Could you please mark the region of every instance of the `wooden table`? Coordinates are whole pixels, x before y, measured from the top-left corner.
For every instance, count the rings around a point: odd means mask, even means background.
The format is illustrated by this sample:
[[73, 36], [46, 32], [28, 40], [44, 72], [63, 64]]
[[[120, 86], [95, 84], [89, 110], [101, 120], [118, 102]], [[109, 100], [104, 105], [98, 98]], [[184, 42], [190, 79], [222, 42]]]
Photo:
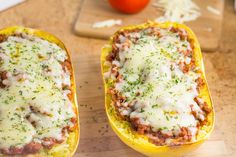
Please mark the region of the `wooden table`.
[[[108, 125], [104, 110], [103, 90], [100, 72], [99, 61], [100, 50], [102, 46], [106, 41], [79, 37], [75, 35], [72, 30], [76, 18], [78, 14], [79, 7], [79, 0], [30, 0], [20, 5], [0, 13], [0, 26], [1, 28], [13, 25], [21, 25], [45, 30], [54, 34], [60, 38], [71, 52], [75, 70], [77, 83], [77, 91], [79, 104], [81, 123], [81, 135], [79, 149], [75, 156], [89, 157], [96, 156], [111, 156], [124, 155], [132, 157], [139, 157], [143, 156], [135, 152], [122, 143], [113, 133]], [[226, 148], [220, 148], [213, 151], [218, 152], [219, 156], [221, 151], [227, 151], [227, 156], [236, 156], [236, 138], [235, 134], [236, 130], [236, 58], [236, 15], [233, 10], [233, 0], [227, 0], [226, 2], [224, 15], [223, 34], [219, 50], [212, 53], [203, 53], [207, 77], [209, 84], [215, 107], [216, 115], [216, 122], [215, 129], [208, 142], [218, 141], [220, 146], [226, 146]], [[93, 72], [93, 76], [89, 78], [87, 74], [89, 71]], [[82, 63], [86, 68], [81, 68]], [[89, 64], [93, 62], [96, 66]]]

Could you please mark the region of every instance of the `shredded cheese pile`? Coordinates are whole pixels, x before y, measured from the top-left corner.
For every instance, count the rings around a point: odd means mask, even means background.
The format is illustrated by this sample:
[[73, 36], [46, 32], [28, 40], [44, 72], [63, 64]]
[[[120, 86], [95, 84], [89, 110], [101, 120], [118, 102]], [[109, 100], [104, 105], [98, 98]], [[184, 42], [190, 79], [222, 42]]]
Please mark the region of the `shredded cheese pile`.
[[118, 20], [111, 19], [109, 20], [108, 20], [97, 22], [92, 25], [93, 28], [98, 28], [111, 27], [115, 25], [121, 25], [122, 23], [122, 21], [118, 19]]
[[182, 1], [176, 0], [158, 0], [152, 5], [158, 9], [163, 11], [164, 13], [164, 15], [155, 19], [156, 22], [163, 22], [167, 21], [183, 23], [187, 21], [191, 21], [195, 20], [201, 15], [200, 10], [200, 8], [191, 0], [180, 0]]

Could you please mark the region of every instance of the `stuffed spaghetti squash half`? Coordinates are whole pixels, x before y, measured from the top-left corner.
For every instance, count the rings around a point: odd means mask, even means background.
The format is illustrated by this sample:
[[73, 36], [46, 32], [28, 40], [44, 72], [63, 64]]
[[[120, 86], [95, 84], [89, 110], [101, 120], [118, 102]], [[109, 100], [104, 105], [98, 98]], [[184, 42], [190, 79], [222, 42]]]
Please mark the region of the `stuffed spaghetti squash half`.
[[62, 42], [54, 36], [43, 31], [15, 26], [0, 30], [0, 156], [28, 156], [67, 157], [72, 156], [77, 148], [79, 137], [79, 124], [74, 75], [69, 53]]
[[124, 27], [116, 32], [110, 39], [110, 43], [102, 48], [101, 64], [105, 87], [105, 106], [107, 115], [112, 128], [122, 141], [135, 150], [148, 156], [169, 157], [182, 155], [198, 147], [204, 140], [208, 138], [213, 129], [214, 123], [214, 112], [212, 103], [205, 76], [202, 56], [199, 44], [193, 32], [187, 26], [180, 24], [167, 22], [165, 23], [157, 23], [149, 22], [141, 25]]

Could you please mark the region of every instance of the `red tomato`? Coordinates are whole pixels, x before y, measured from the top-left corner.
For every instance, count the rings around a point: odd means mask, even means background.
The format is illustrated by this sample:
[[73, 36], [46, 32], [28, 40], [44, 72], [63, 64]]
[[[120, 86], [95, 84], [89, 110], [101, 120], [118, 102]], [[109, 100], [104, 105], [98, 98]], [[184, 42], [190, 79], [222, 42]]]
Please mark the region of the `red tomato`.
[[139, 12], [140, 11], [147, 5], [150, 0], [109, 0], [110, 3], [112, 7], [122, 12], [130, 14]]

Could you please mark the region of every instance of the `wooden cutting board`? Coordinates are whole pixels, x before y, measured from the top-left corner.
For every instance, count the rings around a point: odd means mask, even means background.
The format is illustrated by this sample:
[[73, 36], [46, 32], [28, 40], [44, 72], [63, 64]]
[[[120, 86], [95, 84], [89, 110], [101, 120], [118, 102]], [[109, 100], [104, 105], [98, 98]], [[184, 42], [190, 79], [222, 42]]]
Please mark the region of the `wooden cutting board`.
[[[137, 14], [131, 15], [123, 14], [118, 12], [111, 8], [107, 1], [108, 0], [81, 0], [81, 9], [74, 27], [76, 33], [81, 36], [97, 38], [104, 39], [108, 39], [115, 31], [121, 27], [121, 26], [115, 26], [108, 28], [99, 28], [95, 29], [91, 26], [96, 22], [98, 22], [110, 19], [121, 19], [123, 22], [122, 26], [137, 24], [143, 23], [149, 20], [153, 20], [164, 13], [158, 11], [152, 6], [153, 0], [149, 4], [144, 10]], [[200, 42], [202, 49], [208, 51], [212, 51], [217, 49], [219, 44], [220, 36], [221, 36], [222, 20], [223, 16], [222, 15], [224, 7], [224, 0], [193, 0], [201, 9], [201, 15], [196, 21], [190, 22], [185, 23], [191, 27], [196, 34]], [[221, 12], [220, 16], [212, 13], [207, 10], [207, 6], [211, 6], [215, 8]]]
[[[144, 157], [142, 154], [138, 153], [124, 144], [116, 135], [109, 126], [104, 107], [104, 94], [103, 83], [101, 75], [100, 64], [100, 54], [93, 53], [83, 54], [77, 53], [73, 57], [76, 78], [79, 107], [80, 115], [79, 113], [80, 121], [80, 125], [81, 133], [79, 145], [75, 157]], [[205, 142], [199, 149], [184, 157], [230, 157], [228, 152], [224, 141], [220, 139], [216, 138]]]

